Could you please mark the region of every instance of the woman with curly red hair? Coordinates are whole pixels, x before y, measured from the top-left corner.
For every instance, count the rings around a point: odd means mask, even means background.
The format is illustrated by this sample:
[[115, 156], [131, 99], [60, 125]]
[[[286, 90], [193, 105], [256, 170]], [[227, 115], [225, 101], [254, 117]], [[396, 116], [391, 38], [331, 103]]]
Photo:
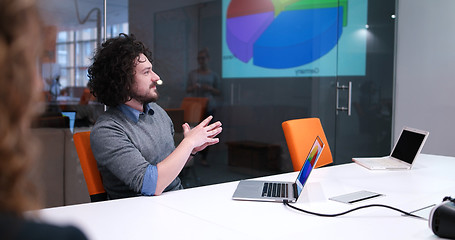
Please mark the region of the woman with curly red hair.
[[42, 110], [35, 104], [41, 100], [43, 87], [37, 71], [38, 57], [40, 55], [42, 35], [42, 26], [34, 0], [0, 0], [0, 239], [86, 239], [83, 233], [75, 227], [59, 227], [39, 222], [25, 218], [24, 212], [41, 207], [39, 189], [36, 185], [36, 175], [34, 158], [38, 153], [35, 142], [32, 137], [30, 127], [32, 119]]

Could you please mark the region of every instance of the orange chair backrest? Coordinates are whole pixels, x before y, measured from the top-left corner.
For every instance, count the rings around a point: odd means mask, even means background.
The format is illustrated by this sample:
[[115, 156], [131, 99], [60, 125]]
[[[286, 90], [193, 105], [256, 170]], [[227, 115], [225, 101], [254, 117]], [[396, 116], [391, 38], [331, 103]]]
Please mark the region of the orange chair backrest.
[[300, 171], [303, 164], [307, 157], [310, 148], [315, 140], [316, 136], [319, 136], [325, 144], [325, 146], [317, 163], [315, 167], [320, 167], [329, 164], [333, 162], [333, 160], [330, 148], [319, 118], [307, 118], [303, 119], [288, 120], [282, 123], [282, 126], [288, 147], [293, 165], [294, 171]]
[[94, 201], [92, 196], [100, 194], [105, 194], [106, 192], [102, 183], [101, 175], [100, 175], [95, 158], [91, 149], [90, 142], [90, 130], [85, 132], [79, 132], [74, 134], [73, 137], [76, 149], [80, 162], [86, 182], [89, 193], [93, 201]]
[[183, 110], [184, 108], [184, 120], [185, 122], [194, 124], [198, 123], [204, 119], [207, 108], [208, 102], [208, 98], [204, 97], [186, 97], [182, 100], [181, 107]]

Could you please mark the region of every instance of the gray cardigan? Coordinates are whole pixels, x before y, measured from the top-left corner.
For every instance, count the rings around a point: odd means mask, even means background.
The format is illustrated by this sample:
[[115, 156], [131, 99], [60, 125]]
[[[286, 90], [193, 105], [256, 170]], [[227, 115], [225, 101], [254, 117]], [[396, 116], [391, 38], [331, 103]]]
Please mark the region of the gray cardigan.
[[[145, 172], [149, 165], [155, 165], [167, 157], [175, 148], [173, 136], [174, 132], [173, 123], [165, 111], [155, 103], [150, 103], [149, 106], [151, 110], [147, 113], [140, 114], [137, 123], [135, 117], [128, 116], [117, 107], [111, 107], [97, 119], [96, 123], [91, 131], [90, 137], [92, 150], [96, 159], [102, 178], [103, 184], [108, 194], [109, 198], [114, 199], [141, 195], [141, 191]], [[178, 177], [164, 190], [167, 191], [174, 190], [183, 188]]]

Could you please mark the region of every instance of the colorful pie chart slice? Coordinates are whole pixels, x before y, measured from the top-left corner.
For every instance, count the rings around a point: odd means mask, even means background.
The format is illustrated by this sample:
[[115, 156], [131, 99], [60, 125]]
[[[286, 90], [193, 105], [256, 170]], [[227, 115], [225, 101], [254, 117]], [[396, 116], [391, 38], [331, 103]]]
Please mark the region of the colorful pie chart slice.
[[248, 62], [253, 56], [253, 45], [274, 19], [274, 6], [269, 0], [234, 0], [229, 4], [227, 15], [228, 18], [226, 24], [226, 39], [228, 46], [235, 57], [244, 62]]
[[226, 24], [226, 42], [233, 55], [238, 59], [246, 63], [253, 59], [253, 65], [266, 68], [279, 69], [295, 67], [312, 62], [322, 57], [335, 47], [347, 22], [347, 0], [302, 0], [298, 1], [292, 0], [234, 0], [228, 5]]

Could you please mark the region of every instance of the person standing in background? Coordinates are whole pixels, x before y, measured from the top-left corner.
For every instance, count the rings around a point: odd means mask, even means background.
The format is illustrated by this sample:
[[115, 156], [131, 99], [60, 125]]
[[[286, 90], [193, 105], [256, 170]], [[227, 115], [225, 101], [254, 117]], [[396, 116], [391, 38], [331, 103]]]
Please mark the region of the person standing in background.
[[209, 65], [210, 57], [208, 49], [204, 48], [198, 52], [197, 61], [199, 65], [197, 69], [191, 71], [188, 75], [187, 85], [186, 92], [190, 95], [194, 97], [205, 97], [209, 98], [209, 101], [206, 115], [213, 115], [215, 110], [216, 102], [215, 97], [220, 95], [221, 91], [219, 90], [220, 84], [220, 79], [217, 73], [210, 69]]
[[[209, 65], [210, 57], [208, 49], [204, 48], [198, 52], [197, 60], [198, 64], [198, 68], [191, 71], [188, 75], [187, 86], [186, 91], [190, 96], [195, 97], [204, 97], [208, 98], [208, 103], [207, 110], [205, 116], [215, 116], [216, 98], [217, 96], [221, 95], [221, 91], [219, 90], [220, 84], [220, 79], [217, 73], [210, 69]], [[208, 148], [200, 152], [201, 159], [200, 160], [201, 164], [205, 166], [209, 166], [208, 159], [207, 161]]]

